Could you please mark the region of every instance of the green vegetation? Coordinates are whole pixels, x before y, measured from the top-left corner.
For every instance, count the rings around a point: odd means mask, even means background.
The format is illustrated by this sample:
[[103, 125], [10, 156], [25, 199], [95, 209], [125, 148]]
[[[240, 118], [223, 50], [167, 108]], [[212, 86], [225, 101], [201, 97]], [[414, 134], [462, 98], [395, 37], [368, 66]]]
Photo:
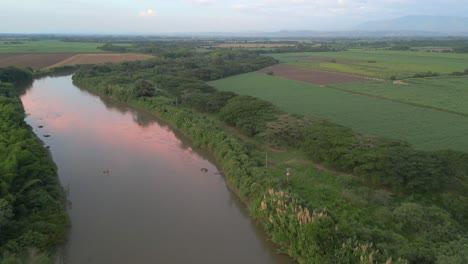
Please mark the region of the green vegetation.
[[468, 53], [468, 46], [463, 46], [461, 47], [457, 47], [453, 49], [454, 52], [459, 53]]
[[[229, 185], [238, 191], [240, 197], [250, 206], [251, 212], [265, 228], [273, 241], [279, 245], [281, 250], [302, 263], [384, 263], [392, 256], [395, 264], [400, 256], [412, 263], [464, 263], [468, 258], [467, 238], [468, 188], [468, 154], [451, 151], [428, 152], [417, 150], [403, 142], [359, 134], [348, 128], [339, 126], [315, 117], [306, 118], [285, 112], [283, 107], [299, 105], [296, 93], [307, 103], [303, 108], [313, 105], [319, 110], [329, 105], [329, 115], [338, 111], [357, 114], [358, 107], [363, 103], [360, 114], [371, 115], [370, 110], [382, 105], [386, 111], [404, 109], [400, 112], [392, 112], [394, 121], [406, 116], [409, 112], [420, 108], [386, 100], [376, 102], [374, 98], [326, 88], [313, 86], [265, 75], [249, 74], [228, 79], [242, 91], [254, 90], [268, 80], [261, 92], [285, 103], [281, 108], [259, 99], [214, 89], [202, 82], [261, 68], [273, 64], [274, 60], [247, 52], [226, 50], [209, 53], [176, 53], [177, 58], [168, 57], [139, 62], [83, 67], [72, 77], [76, 84], [101, 94], [154, 111], [191, 137], [195, 144], [206, 147], [213, 153], [226, 176]], [[387, 121], [374, 114], [375, 120], [352, 121], [366, 126], [374, 121], [377, 126], [387, 126]], [[245, 76], [256, 79], [257, 83], [239, 82]], [[330, 170], [320, 171], [316, 163], [326, 166]], [[428, 110], [427, 118], [441, 111]], [[427, 121], [421, 111], [420, 116], [422, 125]], [[413, 125], [401, 123], [403, 130]], [[438, 117], [445, 120], [448, 114]], [[234, 128], [223, 129], [227, 124]], [[269, 158], [266, 165], [265, 153]]]
[[[223, 91], [231, 91], [239, 94], [254, 96], [272, 102], [286, 112], [308, 116], [316, 116], [327, 119], [335, 123], [347, 126], [361, 133], [374, 135], [404, 140], [410, 143], [419, 149], [432, 150], [448, 149], [464, 151], [468, 151], [468, 117], [436, 110], [423, 108], [394, 101], [341, 91], [277, 77], [254, 73], [249, 73], [212, 82], [210, 84]], [[368, 85], [370, 91], [375, 83], [364, 84], [337, 85], [337, 87], [357, 90]], [[463, 98], [452, 97], [452, 100], [458, 100], [460, 107], [464, 107]], [[428, 94], [420, 99], [429, 98], [433, 101], [439, 100], [437, 96], [433, 97]], [[381, 83], [382, 86], [393, 85], [397, 89], [405, 89], [405, 86], [398, 86], [387, 83]], [[418, 79], [413, 82], [425, 82], [426, 79]], [[446, 92], [448, 96], [452, 92]], [[463, 89], [458, 82], [459, 88]]]
[[11, 44], [11, 42], [5, 41], [0, 41], [0, 54], [3, 53], [101, 53], [106, 51], [97, 48], [103, 44], [101, 43], [73, 42], [66, 42], [58, 40], [39, 40], [37, 41], [28, 41], [20, 42], [20, 44]]
[[444, 76], [442, 77], [411, 79], [407, 79], [401, 84], [396, 85], [390, 82], [381, 82], [359, 83], [350, 84], [330, 85], [331, 87], [348, 91], [355, 93], [364, 94], [373, 96], [407, 103], [417, 105], [449, 112], [458, 113], [468, 116], [468, 106], [466, 103], [468, 100], [468, 77], [460, 77]]
[[[336, 52], [292, 53], [278, 54], [269, 54], [283, 63], [293, 66], [354, 74], [371, 77], [389, 79], [392, 75], [399, 79], [413, 76], [417, 74], [424, 73], [429, 71], [441, 74], [449, 74], [462, 71], [468, 67], [468, 55], [463, 54], [437, 53], [406, 51], [372, 50], [357, 49], [348, 51]], [[347, 61], [341, 62], [336, 62], [307, 59], [307, 57], [321, 57], [331, 59], [341, 59]]]
[[[30, 127], [24, 122], [25, 114], [21, 102], [13, 85], [24, 85], [32, 81], [32, 75], [30, 71], [12, 67], [0, 69], [0, 222], [0, 263], [52, 263], [52, 258], [57, 246], [64, 241], [68, 218], [64, 206], [64, 195], [57, 177], [56, 167], [42, 143], [35, 135]], [[19, 262], [19, 258], [26, 262]], [[28, 262], [34, 260], [39, 262]]]

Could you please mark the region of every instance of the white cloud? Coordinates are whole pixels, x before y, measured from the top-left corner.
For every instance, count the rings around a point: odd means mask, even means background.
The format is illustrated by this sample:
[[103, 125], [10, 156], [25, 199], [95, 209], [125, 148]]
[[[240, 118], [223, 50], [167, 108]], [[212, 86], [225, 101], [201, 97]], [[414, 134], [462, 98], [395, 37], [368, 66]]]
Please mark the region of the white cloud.
[[262, 8], [265, 7], [263, 4], [235, 4], [231, 6], [232, 8], [232, 9], [240, 11], [253, 10], [257, 10]]
[[155, 16], [156, 14], [156, 12], [155, 11], [151, 9], [147, 9], [147, 10], [142, 11], [138, 13], [138, 16], [143, 17], [148, 17]]
[[191, 1], [193, 4], [202, 5], [208, 5], [213, 4], [216, 2], [213, 0], [193, 0]]

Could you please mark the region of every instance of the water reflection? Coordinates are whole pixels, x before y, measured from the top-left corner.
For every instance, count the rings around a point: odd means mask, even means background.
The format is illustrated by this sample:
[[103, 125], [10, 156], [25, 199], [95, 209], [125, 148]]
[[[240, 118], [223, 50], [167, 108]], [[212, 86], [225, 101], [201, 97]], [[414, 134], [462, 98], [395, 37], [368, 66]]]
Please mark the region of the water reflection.
[[[97, 97], [89, 92], [78, 89], [71, 84], [71, 76], [37, 80], [21, 98], [26, 110], [29, 114], [27, 121], [44, 142], [51, 147], [51, 151], [58, 168], [60, 179], [69, 195], [72, 226], [64, 254], [66, 263], [266, 263], [290, 263], [289, 259], [276, 253], [274, 247], [267, 242], [263, 233], [248, 216], [246, 211], [234, 194], [227, 189], [222, 175], [216, 174], [218, 170], [205, 153], [190, 147], [190, 141], [148, 113], [110, 99]], [[200, 168], [206, 168], [208, 172], [202, 172]], [[42, 137], [48, 133], [52, 137]]]

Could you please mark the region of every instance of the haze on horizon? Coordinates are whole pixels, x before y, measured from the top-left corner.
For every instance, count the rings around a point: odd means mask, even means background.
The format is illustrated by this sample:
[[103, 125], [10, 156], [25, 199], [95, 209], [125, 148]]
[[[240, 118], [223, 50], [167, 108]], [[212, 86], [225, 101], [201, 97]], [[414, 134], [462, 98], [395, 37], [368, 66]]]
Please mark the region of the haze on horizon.
[[230, 32], [253, 31], [304, 30], [330, 31], [349, 30], [361, 23], [374, 20], [390, 19], [408, 15], [422, 15], [466, 17], [468, 13], [468, 0], [448, 0], [444, 1], [428, 0], [249, 0], [98, 0], [15, 0], [2, 3], [2, 15], [0, 19], [0, 33], [66, 33], [137, 34], [147, 34], [193, 32]]

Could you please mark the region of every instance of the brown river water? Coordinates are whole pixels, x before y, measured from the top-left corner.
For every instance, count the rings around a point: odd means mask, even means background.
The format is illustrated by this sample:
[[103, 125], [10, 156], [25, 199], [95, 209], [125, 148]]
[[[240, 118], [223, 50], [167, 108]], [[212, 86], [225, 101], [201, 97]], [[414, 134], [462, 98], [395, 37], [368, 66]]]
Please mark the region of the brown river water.
[[[69, 214], [71, 219], [71, 227], [67, 243], [62, 250], [60, 262], [74, 264], [99, 263], [292, 263], [291, 259], [277, 253], [275, 248], [267, 239], [264, 233], [248, 215], [243, 205], [227, 187], [223, 176], [219, 174], [209, 155], [201, 150], [192, 148], [189, 140], [171, 129], [168, 125], [146, 112], [112, 100], [91, 94], [74, 86], [70, 76], [48, 77], [36, 80], [21, 98], [28, 116], [26, 120], [49, 148], [57, 166], [60, 180], [67, 192]], [[207, 168], [207, 173], [200, 168]]]

